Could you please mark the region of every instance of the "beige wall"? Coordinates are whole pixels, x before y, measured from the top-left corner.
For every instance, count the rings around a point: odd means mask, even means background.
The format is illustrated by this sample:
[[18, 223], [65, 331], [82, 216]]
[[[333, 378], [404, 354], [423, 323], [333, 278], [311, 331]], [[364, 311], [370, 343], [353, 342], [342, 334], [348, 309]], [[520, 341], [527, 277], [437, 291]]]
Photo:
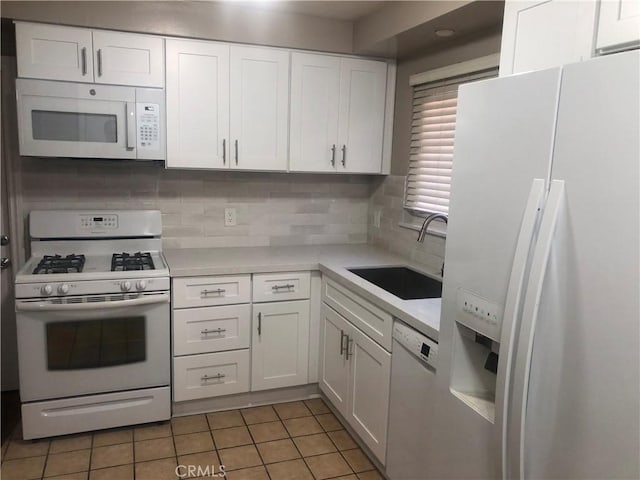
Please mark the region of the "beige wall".
[[500, 48], [501, 32], [499, 28], [470, 39], [461, 39], [449, 47], [435, 51], [426, 52], [423, 56], [399, 61], [397, 67], [395, 104], [391, 175], [406, 175], [409, 155], [409, 144], [411, 117], [412, 89], [409, 85], [409, 79], [411, 75], [484, 56], [499, 52]]
[[255, 9], [219, 2], [155, 1], [126, 1], [122, 2], [96, 1], [10, 1], [2, 0], [1, 16], [5, 18], [130, 31], [284, 47], [343, 53], [352, 53], [353, 23], [349, 22], [293, 13]]

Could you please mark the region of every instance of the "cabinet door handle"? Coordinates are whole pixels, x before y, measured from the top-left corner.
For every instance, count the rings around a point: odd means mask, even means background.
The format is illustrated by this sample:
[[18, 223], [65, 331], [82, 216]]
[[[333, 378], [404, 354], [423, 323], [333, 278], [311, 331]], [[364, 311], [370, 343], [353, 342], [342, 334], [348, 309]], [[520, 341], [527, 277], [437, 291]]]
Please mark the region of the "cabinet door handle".
[[344, 346], [344, 338], [348, 336], [346, 335], [345, 335], [343, 330], [341, 330], [340, 335], [341, 333], [340, 342], [340, 356], [343, 356], [344, 354], [345, 349]]
[[261, 336], [261, 331], [262, 315], [260, 311], [258, 314], [258, 328], [257, 326], [258, 335]]
[[81, 62], [82, 74], [83, 76], [87, 74], [87, 64], [86, 47], [81, 48]]
[[347, 335], [346, 334], [347, 341], [346, 352], [345, 350], [346, 355], [345, 356], [346, 360], [349, 360], [350, 357], [353, 356], [353, 352], [351, 347], [353, 344], [354, 340], [349, 337], [351, 336]]
[[227, 291], [224, 289], [219, 288], [214, 290], [209, 290], [205, 289], [201, 291], [201, 297], [205, 297], [210, 294], [215, 294], [220, 296], [225, 295], [223, 294]]
[[331, 156], [331, 163], [332, 167], [335, 167], [335, 162], [336, 146], [334, 143], [331, 148], [332, 155]]
[[342, 158], [341, 162], [344, 168], [345, 166], [346, 168], [346, 145], [343, 145], [341, 149], [342, 153]]
[[272, 290], [274, 290], [277, 294], [281, 289], [285, 289], [289, 290], [295, 287], [295, 285], [291, 284], [287, 284], [283, 285], [276, 285], [272, 286]]
[[238, 141], [236, 138], [235, 143], [235, 164], [238, 165]]
[[102, 49], [98, 49], [97, 51], [97, 55], [98, 67], [97, 65], [98, 71], [98, 76], [102, 76]]
[[223, 139], [223, 165], [226, 165], [226, 139]]
[[201, 334], [207, 336], [205, 335], [212, 334], [220, 334], [227, 331], [223, 328], [218, 328], [216, 329], [210, 329], [212, 330], [207, 329], [201, 330]]
[[226, 377], [226, 375], [224, 374], [218, 373], [218, 374], [210, 376], [205, 374], [201, 376], [201, 382], [204, 383], [208, 381], [209, 380], [218, 380]]

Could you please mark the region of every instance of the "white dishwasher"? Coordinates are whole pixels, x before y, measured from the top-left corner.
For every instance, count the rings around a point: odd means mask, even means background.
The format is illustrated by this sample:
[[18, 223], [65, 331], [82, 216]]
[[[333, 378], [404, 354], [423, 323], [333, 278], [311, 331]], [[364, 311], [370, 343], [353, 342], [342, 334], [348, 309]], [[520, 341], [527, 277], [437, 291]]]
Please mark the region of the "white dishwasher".
[[431, 415], [433, 411], [436, 365], [438, 346], [436, 342], [402, 323], [395, 320], [393, 330], [393, 338], [389, 419], [386, 472], [390, 480], [421, 480], [426, 478], [427, 467], [426, 463]]

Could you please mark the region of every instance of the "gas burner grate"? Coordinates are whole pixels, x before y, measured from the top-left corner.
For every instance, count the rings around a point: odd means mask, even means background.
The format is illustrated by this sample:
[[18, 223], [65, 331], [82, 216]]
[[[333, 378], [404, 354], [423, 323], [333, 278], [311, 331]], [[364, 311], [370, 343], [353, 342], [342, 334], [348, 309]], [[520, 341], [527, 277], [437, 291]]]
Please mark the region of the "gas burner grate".
[[45, 255], [33, 271], [33, 274], [45, 274], [68, 273], [77, 273], [82, 272], [85, 262], [85, 255], [80, 255], [71, 254], [64, 257], [60, 255]]
[[111, 267], [111, 271], [123, 271], [146, 270], [154, 270], [155, 268], [151, 255], [151, 253], [145, 252], [138, 252], [134, 254], [131, 254], [123, 252], [118, 254], [114, 253], [112, 257]]

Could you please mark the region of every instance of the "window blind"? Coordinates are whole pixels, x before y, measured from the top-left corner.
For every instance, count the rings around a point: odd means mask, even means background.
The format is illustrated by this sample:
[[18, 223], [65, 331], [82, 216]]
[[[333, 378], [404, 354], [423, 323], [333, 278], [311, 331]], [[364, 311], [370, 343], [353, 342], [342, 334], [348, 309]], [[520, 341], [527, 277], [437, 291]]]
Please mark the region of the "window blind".
[[413, 97], [409, 165], [405, 191], [405, 208], [422, 212], [437, 213], [448, 213], [456, 118], [458, 86], [467, 82], [496, 75], [497, 71], [492, 69], [489, 71], [467, 75], [453, 79], [417, 85], [413, 88]]

